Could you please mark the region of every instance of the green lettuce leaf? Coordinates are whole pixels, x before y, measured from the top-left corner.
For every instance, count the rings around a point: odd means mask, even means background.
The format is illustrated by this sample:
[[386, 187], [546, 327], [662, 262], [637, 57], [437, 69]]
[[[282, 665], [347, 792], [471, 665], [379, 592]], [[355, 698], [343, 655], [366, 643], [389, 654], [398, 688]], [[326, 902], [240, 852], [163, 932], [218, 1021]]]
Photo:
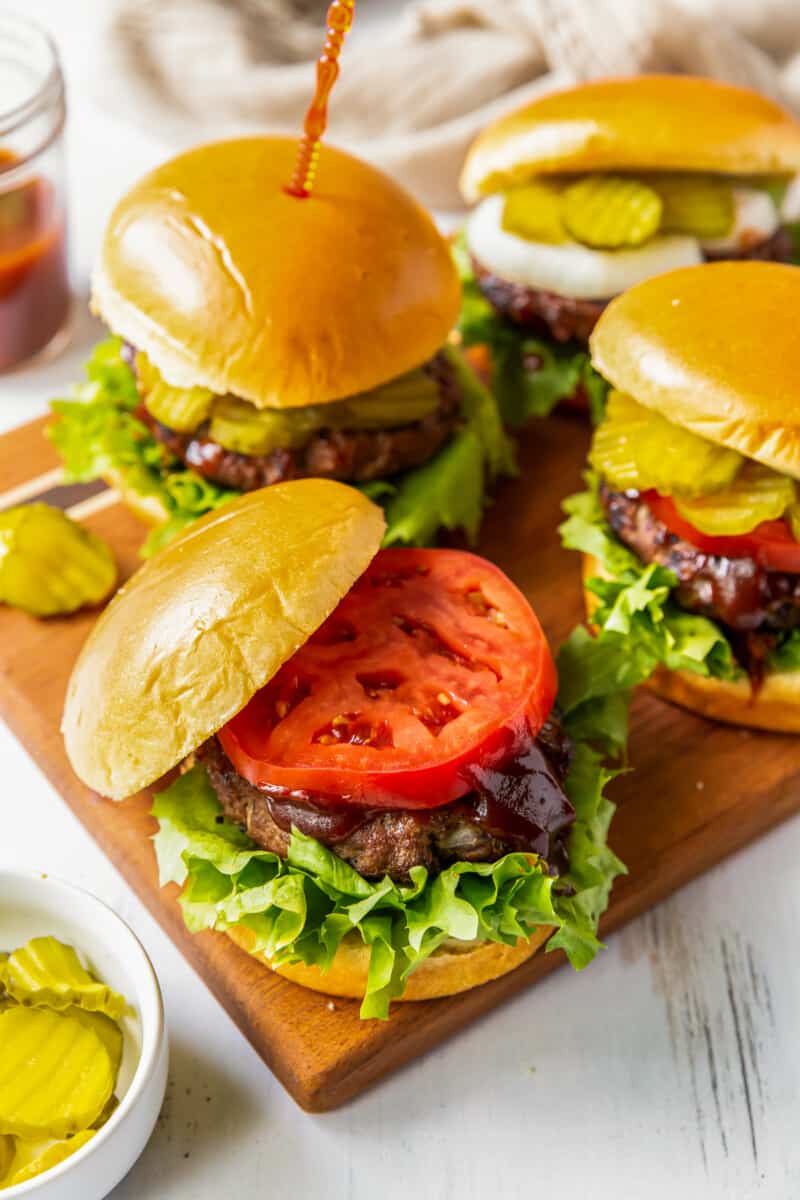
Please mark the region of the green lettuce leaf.
[[57, 419], [48, 426], [47, 434], [58, 450], [64, 463], [65, 476], [69, 481], [81, 482], [105, 476], [112, 471], [120, 474], [128, 487], [141, 495], [155, 498], [167, 514], [167, 520], [150, 534], [141, 552], [147, 557], [200, 515], [223, 504], [235, 495], [188, 470], [159, 443], [135, 414], [139, 399], [133, 372], [121, 356], [122, 340], [112, 336], [96, 346], [86, 366], [87, 382], [74, 386], [70, 398], [54, 400], [50, 406]]
[[[154, 553], [200, 516], [230, 500], [236, 493], [218, 486], [189, 469], [167, 451], [134, 414], [140, 401], [133, 373], [121, 356], [122, 341], [114, 336], [97, 345], [87, 365], [87, 382], [74, 387], [70, 398], [53, 401], [51, 407], [57, 418], [47, 429], [63, 460], [67, 480], [86, 481], [117, 472], [134, 492], [157, 499], [167, 516], [164, 522], [151, 532], [142, 549], [144, 557]], [[474, 542], [486, 502], [486, 486], [498, 475], [515, 473], [512, 445], [503, 429], [494, 399], [456, 349], [448, 346], [445, 351], [461, 385], [464, 427], [429, 463], [391, 479], [366, 485], [364, 490], [386, 509], [388, 527], [385, 544], [429, 545], [440, 528], [463, 529]]]
[[[523, 329], [499, 317], [481, 292], [473, 274], [468, 250], [462, 233], [453, 241], [453, 253], [462, 281], [462, 305], [458, 328], [465, 346], [486, 345], [490, 351], [493, 367], [492, 387], [505, 423], [515, 429], [531, 418], [548, 416], [560, 401], [570, 398], [580, 387], [585, 391], [593, 423], [602, 420], [608, 388], [607, 382], [592, 368], [587, 348], [576, 342], [562, 344], [532, 336]], [[534, 370], [525, 365], [533, 359], [538, 361]]]
[[192, 932], [243, 925], [255, 935], [255, 948], [277, 964], [299, 962], [328, 968], [344, 938], [359, 939], [370, 948], [370, 968], [361, 1013], [364, 1018], [386, 1018], [391, 1000], [401, 996], [410, 973], [449, 938], [466, 943], [477, 939], [512, 944], [544, 924], [556, 928], [546, 950], [563, 949], [575, 969], [585, 968], [600, 948], [596, 925], [606, 906], [613, 881], [625, 869], [607, 845], [607, 831], [614, 808], [602, 792], [613, 773], [604, 767], [600, 753], [587, 743], [579, 743], [564, 787], [577, 813], [568, 843], [569, 871], [562, 877], [549, 876], [541, 862], [521, 853], [511, 853], [493, 863], [456, 862], [432, 879], [421, 865], [412, 869], [410, 883], [399, 885], [387, 877], [374, 883], [365, 879], [324, 845], [294, 829], [285, 859], [259, 848], [236, 826], [223, 819], [217, 798], [202, 767], [197, 765], [156, 796], [153, 809], [159, 826], [154, 838], [161, 886], [173, 881], [181, 887], [180, 903], [187, 926]]

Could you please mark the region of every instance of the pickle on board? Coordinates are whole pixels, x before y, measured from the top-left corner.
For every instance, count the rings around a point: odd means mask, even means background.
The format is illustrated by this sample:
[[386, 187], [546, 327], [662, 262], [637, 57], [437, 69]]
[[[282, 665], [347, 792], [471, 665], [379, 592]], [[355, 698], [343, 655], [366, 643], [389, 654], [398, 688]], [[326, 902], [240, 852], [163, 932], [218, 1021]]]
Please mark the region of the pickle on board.
[[115, 1079], [108, 1052], [95, 1032], [74, 1018], [52, 1010], [17, 1006], [0, 1014], [0, 1133], [34, 1140], [41, 1137], [64, 1138], [87, 1129], [99, 1118], [113, 1091]]
[[13, 508], [0, 513], [0, 602], [40, 617], [70, 613], [99, 603], [109, 595], [116, 583], [117, 569], [112, 552], [103, 540], [71, 519], [63, 512], [44, 503], [34, 503]]
[[730, 232], [734, 219], [734, 199], [732, 187], [727, 180], [707, 175], [686, 173], [682, 174], [654, 176], [647, 181], [660, 197], [662, 205], [661, 230], [666, 233], [693, 235], [701, 239], [723, 237]]
[[781, 519], [796, 503], [796, 485], [790, 478], [758, 463], [747, 462], [728, 487], [709, 495], [695, 498], [675, 497], [675, 506], [680, 514], [701, 532], [713, 536], [735, 536], [747, 533], [763, 522]]
[[662, 215], [662, 202], [657, 192], [638, 180], [622, 176], [602, 175], [589, 175], [569, 185], [564, 192], [561, 205], [562, 219], [567, 230], [574, 239], [592, 248], [615, 249], [641, 245], [659, 231]]
[[23, 947], [14, 951], [4, 966], [3, 975], [6, 989], [13, 998], [23, 1005], [64, 1010], [74, 1005], [86, 1011], [103, 1013], [114, 1021], [120, 1019], [128, 1009], [125, 998], [94, 978], [82, 965], [74, 949], [52, 937], [39, 937], [31, 940]]
[[589, 455], [589, 463], [608, 483], [620, 490], [632, 489], [642, 491], [653, 489], [668, 495], [697, 496], [719, 491], [731, 484], [745, 461], [738, 452], [715, 444], [674, 424], [661, 415], [640, 404], [628, 395], [612, 389], [608, 396], [605, 419], [595, 430]]
[[548, 244], [558, 244], [569, 240], [561, 212], [563, 186], [560, 182], [548, 180], [538, 180], [508, 192], [505, 197], [500, 225], [505, 231], [523, 239]]
[[75, 1153], [91, 1140], [95, 1133], [94, 1128], [79, 1132], [65, 1140], [55, 1142], [43, 1149], [36, 1148], [32, 1153], [26, 1143], [19, 1143], [17, 1156], [20, 1166], [13, 1169], [12, 1173], [0, 1187], [13, 1187], [28, 1181], [50, 1170]]

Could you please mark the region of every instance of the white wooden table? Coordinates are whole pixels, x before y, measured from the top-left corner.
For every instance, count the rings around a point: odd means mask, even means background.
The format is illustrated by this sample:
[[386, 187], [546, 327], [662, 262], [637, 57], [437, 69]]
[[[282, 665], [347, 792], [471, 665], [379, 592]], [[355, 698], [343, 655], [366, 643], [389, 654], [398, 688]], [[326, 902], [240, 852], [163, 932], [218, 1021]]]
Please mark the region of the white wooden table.
[[[800, 820], [791, 822], [627, 928], [582, 977], [564, 969], [338, 1113], [313, 1118], [298, 1110], [7, 731], [0, 728], [3, 788], [0, 862], [50, 871], [81, 884], [107, 900], [136, 930], [153, 958], [165, 995], [171, 1032], [171, 1073], [167, 1101], [157, 1130], [141, 1161], [114, 1193], [115, 1200], [218, 1200], [255, 1196], [384, 1200], [550, 1196], [618, 1200], [770, 1197], [785, 1200], [800, 1196], [799, 1088], [800, 1070]], [[59, 38], [71, 85], [70, 158], [76, 280], [84, 282], [108, 209], [116, 194], [165, 152], [161, 145], [93, 110], [85, 83], [93, 66], [90, 36], [102, 4], [83, 0], [29, 0], [27, 10], [50, 26]], [[83, 320], [73, 348], [55, 363], [0, 380], [0, 427], [4, 429], [39, 414], [75, 375], [95, 331]]]

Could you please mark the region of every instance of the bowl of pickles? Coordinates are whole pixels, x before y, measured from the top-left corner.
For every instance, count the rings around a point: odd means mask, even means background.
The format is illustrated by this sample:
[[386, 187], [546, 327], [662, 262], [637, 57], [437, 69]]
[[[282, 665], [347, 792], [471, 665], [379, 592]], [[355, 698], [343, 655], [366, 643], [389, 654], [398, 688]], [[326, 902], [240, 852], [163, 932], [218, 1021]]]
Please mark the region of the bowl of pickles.
[[0, 869], [0, 1198], [35, 1197], [46, 1200], [101, 1200], [121, 1180], [142, 1152], [154, 1128], [165, 1094], [168, 1052], [160, 990], [149, 959], [136, 937], [113, 911], [89, 893], [52, 877]]

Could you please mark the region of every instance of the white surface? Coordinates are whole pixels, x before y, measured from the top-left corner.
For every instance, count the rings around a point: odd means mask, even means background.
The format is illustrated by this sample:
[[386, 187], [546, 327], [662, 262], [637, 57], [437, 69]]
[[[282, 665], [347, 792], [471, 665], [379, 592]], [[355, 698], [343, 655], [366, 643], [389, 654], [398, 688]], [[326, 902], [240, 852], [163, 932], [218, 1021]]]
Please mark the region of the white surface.
[[[792, 821], [627, 928], [583, 977], [564, 969], [337, 1113], [312, 1118], [298, 1110], [9, 734], [0, 729], [3, 788], [0, 863], [51, 871], [81, 884], [109, 902], [139, 935], [153, 960], [163, 988], [171, 1034], [171, 1069], [167, 1100], [153, 1140], [113, 1200], [232, 1200], [250, 1197], [374, 1200], [567, 1197], [597, 1200], [792, 1199], [800, 1194], [800, 1146], [797, 1129], [800, 1068], [798, 938], [800, 923], [800, 822]], [[37, 0], [26, 7], [56, 30], [69, 63], [72, 101], [70, 144], [78, 268], [84, 273], [110, 203], [131, 178], [159, 156], [159, 146], [93, 112], [84, 94], [92, 56], [85, 36], [101, 4]], [[0, 381], [0, 420], [5, 428], [42, 410], [46, 397], [66, 385], [80, 355]]]
[[75, 948], [98, 979], [125, 997], [131, 1009], [122, 1019], [123, 1053], [115, 1093], [120, 1103], [107, 1122], [88, 1144], [53, 1169], [7, 1191], [8, 1200], [23, 1197], [40, 1200], [103, 1200], [111, 1184], [123, 1180], [149, 1140], [163, 1104], [167, 1079], [168, 1051], [162, 998], [153, 969], [140, 942], [110, 908], [100, 902], [89, 892], [42, 873], [0, 870], [0, 945], [12, 952], [35, 937], [52, 936]]

